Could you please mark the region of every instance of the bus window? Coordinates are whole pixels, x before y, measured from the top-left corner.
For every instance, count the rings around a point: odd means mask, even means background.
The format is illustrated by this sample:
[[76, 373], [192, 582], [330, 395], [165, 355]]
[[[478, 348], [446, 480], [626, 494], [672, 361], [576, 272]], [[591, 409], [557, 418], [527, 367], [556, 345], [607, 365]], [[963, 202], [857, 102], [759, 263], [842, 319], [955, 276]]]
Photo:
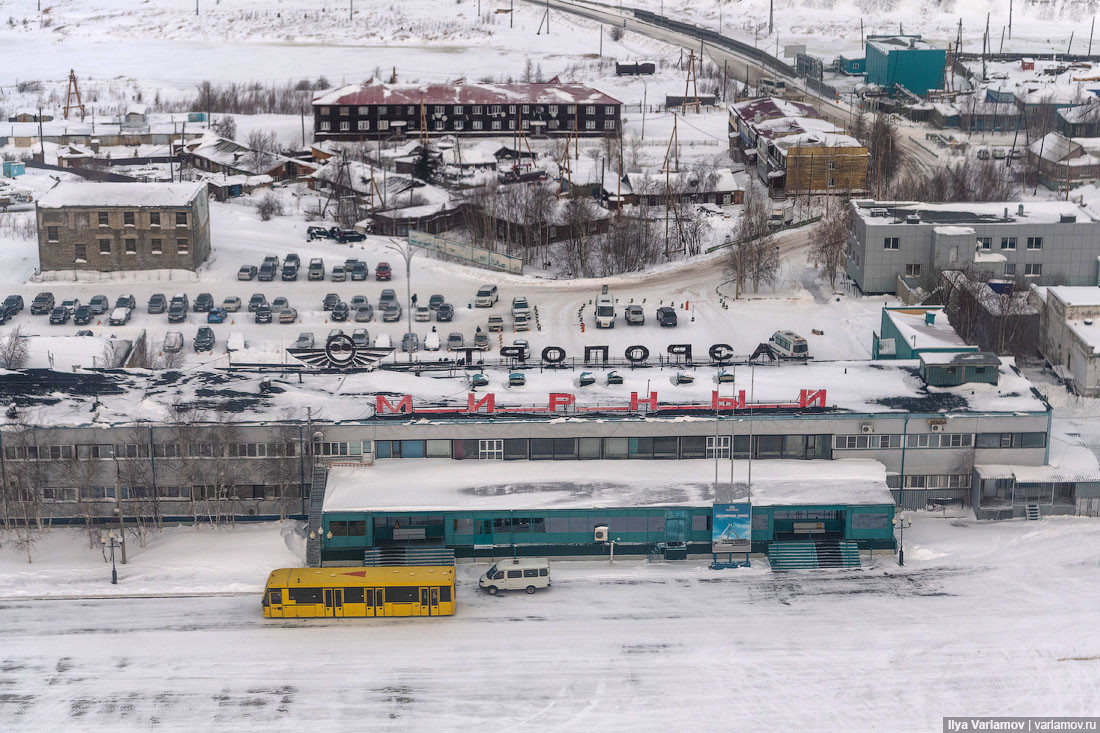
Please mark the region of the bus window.
[[278, 605], [282, 605], [283, 602], [282, 597], [282, 589], [277, 589], [275, 590], [269, 590], [269, 604], [273, 606]]
[[539, 574], [538, 569], [527, 569], [523, 571], [523, 577], [538, 577]]
[[364, 589], [361, 587], [349, 587], [344, 589], [344, 603], [364, 603]]
[[522, 577], [522, 570], [510, 570], [506, 572], [508, 578], [518, 578]]
[[450, 586], [441, 586], [439, 590], [440, 590], [440, 598], [441, 602], [451, 602], [451, 590]]

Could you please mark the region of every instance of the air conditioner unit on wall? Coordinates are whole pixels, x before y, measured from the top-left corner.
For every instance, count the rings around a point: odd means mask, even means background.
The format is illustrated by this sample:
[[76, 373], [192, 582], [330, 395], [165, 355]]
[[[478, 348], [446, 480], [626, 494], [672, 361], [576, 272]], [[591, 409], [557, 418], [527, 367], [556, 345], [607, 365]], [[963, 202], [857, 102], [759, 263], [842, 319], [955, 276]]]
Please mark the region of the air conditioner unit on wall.
[[861, 434], [871, 434], [875, 432], [873, 424], [861, 424]]
[[930, 424], [930, 431], [934, 433], [942, 433], [944, 430], [944, 424]]
[[594, 542], [608, 542], [608, 527], [604, 525], [599, 525], [594, 528]]

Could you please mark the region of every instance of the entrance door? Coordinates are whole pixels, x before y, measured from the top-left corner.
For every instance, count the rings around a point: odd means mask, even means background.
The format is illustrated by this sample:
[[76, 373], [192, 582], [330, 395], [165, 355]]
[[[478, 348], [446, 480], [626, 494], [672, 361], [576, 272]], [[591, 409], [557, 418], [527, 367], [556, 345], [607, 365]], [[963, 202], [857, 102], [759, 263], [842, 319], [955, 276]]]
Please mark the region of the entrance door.
[[666, 516], [666, 541], [670, 543], [675, 542], [686, 542], [687, 520], [686, 513], [682, 510], [669, 510]]
[[384, 588], [376, 588], [374, 591], [374, 615], [377, 617], [385, 616], [384, 597]]
[[431, 612], [430, 615], [439, 615], [439, 587], [432, 587], [429, 589], [430, 593], [430, 608]]
[[486, 439], [484, 440], [479, 440], [479, 459], [488, 459], [503, 460], [503, 439]]
[[335, 617], [343, 617], [343, 588], [335, 589], [324, 589], [325, 612], [326, 616]]
[[423, 587], [420, 590], [420, 614], [423, 615], [433, 615], [432, 614], [429, 596], [429, 588]]

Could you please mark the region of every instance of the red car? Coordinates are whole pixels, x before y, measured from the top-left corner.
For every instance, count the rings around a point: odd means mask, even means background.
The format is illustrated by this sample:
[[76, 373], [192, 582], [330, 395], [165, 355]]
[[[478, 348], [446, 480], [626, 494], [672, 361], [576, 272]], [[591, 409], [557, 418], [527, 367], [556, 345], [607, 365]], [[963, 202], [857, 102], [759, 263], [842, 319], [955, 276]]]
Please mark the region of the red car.
[[391, 280], [392, 272], [390, 265], [386, 262], [379, 262], [375, 271], [375, 277], [377, 281], [387, 281]]

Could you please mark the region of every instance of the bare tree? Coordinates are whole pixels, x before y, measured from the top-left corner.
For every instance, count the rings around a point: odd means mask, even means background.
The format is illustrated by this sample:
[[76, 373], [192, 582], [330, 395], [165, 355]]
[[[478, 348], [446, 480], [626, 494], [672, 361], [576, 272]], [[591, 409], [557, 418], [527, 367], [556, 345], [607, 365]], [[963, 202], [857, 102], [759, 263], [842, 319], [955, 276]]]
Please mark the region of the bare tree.
[[274, 166], [279, 147], [277, 135], [274, 131], [257, 128], [250, 131], [246, 144], [249, 150], [246, 156], [248, 167], [257, 174], [262, 174]]
[[211, 124], [211, 128], [219, 137], [230, 140], [235, 140], [237, 133], [237, 125], [234, 117], [230, 115], [224, 115]]
[[740, 219], [734, 231], [735, 241], [728, 251], [725, 267], [736, 284], [736, 298], [746, 291], [748, 282], [752, 282], [754, 292], [758, 291], [760, 284], [773, 282], [778, 274], [778, 258], [773, 244], [768, 221], [770, 212], [768, 196], [758, 187], [751, 184], [746, 190]]
[[592, 265], [590, 259], [594, 225], [599, 213], [598, 208], [589, 197], [576, 197], [568, 200], [562, 208], [562, 225], [566, 231], [563, 241], [563, 258], [566, 271], [576, 277], [591, 277]]
[[831, 209], [828, 215], [821, 220], [815, 230], [816, 238], [811, 246], [810, 259], [815, 265], [821, 267], [823, 273], [828, 280], [831, 288], [835, 288], [836, 278], [842, 268], [849, 227], [849, 210], [839, 205]]
[[274, 193], [269, 191], [263, 195], [257, 204], [257, 211], [260, 217], [261, 221], [268, 221], [275, 216], [282, 216], [284, 212], [283, 204]]
[[17, 326], [9, 331], [0, 341], [0, 366], [6, 369], [17, 370], [24, 367], [29, 357], [29, 350], [26, 337], [23, 335], [22, 326]]
[[15, 420], [11, 428], [4, 432], [5, 467], [2, 494], [4, 514], [2, 520], [5, 528], [12, 533], [16, 547], [26, 554], [27, 563], [33, 562], [33, 547], [44, 528], [41, 489], [43, 478], [38, 458], [38, 447], [33, 428], [20, 417]]
[[678, 238], [686, 256], [694, 256], [700, 253], [703, 243], [711, 230], [711, 225], [705, 214], [696, 207], [689, 206], [684, 209], [679, 219], [677, 228]]

